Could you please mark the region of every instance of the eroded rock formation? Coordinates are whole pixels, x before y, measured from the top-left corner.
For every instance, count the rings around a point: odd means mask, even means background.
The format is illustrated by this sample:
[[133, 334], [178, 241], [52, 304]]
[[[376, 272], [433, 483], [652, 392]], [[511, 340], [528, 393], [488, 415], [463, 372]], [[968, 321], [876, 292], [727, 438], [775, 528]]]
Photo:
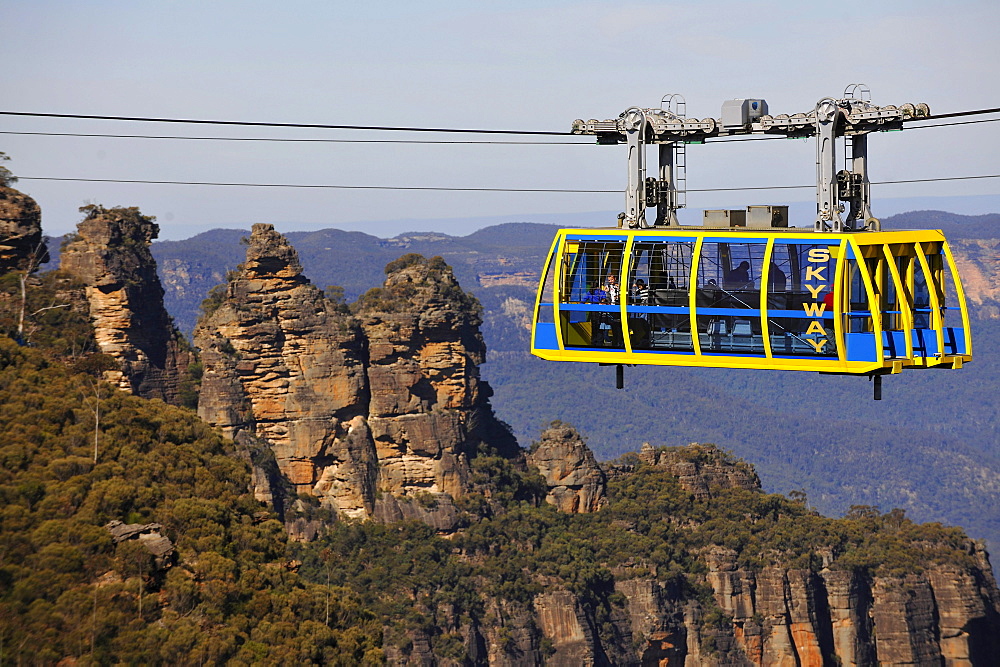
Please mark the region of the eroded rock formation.
[[[363, 295], [355, 314], [328, 298], [304, 277], [295, 249], [269, 225], [254, 225], [245, 261], [222, 292], [215, 292], [215, 307], [197, 326], [194, 343], [201, 349], [204, 371], [199, 415], [233, 437], [244, 431], [267, 443], [295, 492], [318, 496], [322, 505], [350, 518], [420, 519], [442, 530], [452, 529], [458, 516], [451, 499], [462, 495], [469, 486], [469, 456], [485, 433], [499, 429], [488, 403], [489, 387], [480, 381], [478, 368], [485, 355], [477, 302], [463, 292], [442, 260], [410, 255], [388, 265], [386, 284]], [[258, 498], [274, 500], [272, 489], [257, 485]]]
[[545, 500], [565, 513], [586, 513], [598, 511], [605, 503], [606, 476], [579, 433], [572, 427], [556, 421], [541, 433], [540, 443], [533, 447], [527, 458], [529, 464], [537, 467], [544, 478], [549, 490]]
[[368, 343], [368, 377], [371, 393], [368, 421], [376, 443], [380, 472], [380, 488], [395, 495], [409, 496], [419, 492], [459, 496], [468, 488], [470, 438], [476, 419], [489, 419], [488, 390], [479, 380], [479, 366], [485, 359], [485, 346], [480, 333], [481, 316], [478, 302], [461, 290], [449, 267], [439, 258], [426, 260], [418, 255], [408, 255], [388, 265], [385, 285], [363, 295], [358, 312]]
[[0, 186], [0, 275], [9, 271], [27, 268], [26, 263], [34, 262], [34, 268], [48, 261], [48, 253], [42, 234], [40, 209], [34, 199], [12, 188]]
[[145, 398], [159, 398], [169, 403], [180, 404], [182, 383], [194, 358], [163, 306], [163, 291], [156, 273], [156, 265], [148, 247], [159, 231], [154, 218], [142, 215], [137, 208], [111, 208], [92, 205], [83, 208], [87, 215], [61, 252], [61, 268], [84, 282], [96, 339], [99, 350], [115, 359], [121, 368], [106, 372], [106, 378], [124, 390]]
[[958, 239], [951, 241], [956, 264], [961, 277], [968, 303], [980, 317], [996, 319], [1000, 316], [1000, 261], [1000, 238], [991, 239]]
[[[273, 452], [279, 468], [294, 487], [295, 493], [312, 493], [319, 483], [324, 497], [336, 501], [337, 508], [351, 516], [366, 516], [371, 510], [371, 437], [365, 424], [354, 420], [365, 412], [368, 398], [364, 372], [364, 343], [357, 320], [342, 312], [302, 276], [296, 252], [270, 225], [255, 225], [249, 241], [246, 261], [219, 297], [216, 309], [203, 318], [195, 332], [195, 344], [201, 349], [203, 372], [199, 415], [234, 439], [243, 432], [264, 442]], [[257, 485], [258, 497], [273, 496], [273, 489]]]

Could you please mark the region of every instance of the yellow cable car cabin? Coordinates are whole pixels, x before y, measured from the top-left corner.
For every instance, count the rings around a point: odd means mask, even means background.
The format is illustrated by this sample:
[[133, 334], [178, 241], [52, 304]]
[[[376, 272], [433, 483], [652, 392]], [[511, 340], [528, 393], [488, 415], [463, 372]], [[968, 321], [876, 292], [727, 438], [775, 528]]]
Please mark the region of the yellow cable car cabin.
[[[770, 116], [765, 99], [727, 100], [720, 119], [685, 117], [686, 104], [680, 95], [664, 96], [659, 109], [631, 107], [614, 120], [573, 121], [573, 134], [596, 135], [598, 145], [628, 144], [626, 204], [615, 229], [570, 229], [558, 231], [542, 274], [533, 318], [532, 353], [544, 359], [618, 365], [618, 386], [622, 387], [622, 365], [661, 365], [790, 370], [869, 375], [875, 382], [875, 399], [880, 399], [881, 376], [911, 368], [960, 368], [973, 357], [965, 297], [952, 254], [941, 231], [883, 231], [871, 213], [867, 134], [902, 129], [905, 122], [930, 116], [927, 104], [876, 107], [866, 86], [855, 83], [840, 99], [822, 98], [810, 113]], [[816, 214], [812, 229], [788, 227], [787, 207], [753, 206], [744, 211], [706, 211], [704, 226], [680, 226], [675, 212], [686, 205], [686, 145], [753, 134], [816, 138]], [[645, 152], [649, 145], [658, 146], [658, 176], [647, 176]], [[838, 171], [837, 146], [843, 142], [846, 168]], [[645, 207], [656, 207], [656, 221], [647, 225]]]
[[[546, 360], [607, 363], [817, 371], [827, 373], [868, 374], [896, 373], [911, 367], [958, 368], [971, 359], [972, 344], [964, 295], [953, 258], [942, 233], [934, 230], [818, 234], [804, 230], [732, 231], [675, 228], [640, 230], [569, 229], [558, 232], [547, 260], [534, 314], [532, 353]], [[620, 290], [609, 288], [609, 275]]]

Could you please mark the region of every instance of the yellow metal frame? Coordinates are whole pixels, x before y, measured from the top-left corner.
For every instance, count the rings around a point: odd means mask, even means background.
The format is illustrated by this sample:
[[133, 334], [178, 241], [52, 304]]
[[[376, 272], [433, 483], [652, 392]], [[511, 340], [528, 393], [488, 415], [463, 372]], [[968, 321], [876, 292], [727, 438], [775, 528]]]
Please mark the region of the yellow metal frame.
[[765, 358], [769, 359], [773, 358], [773, 352], [770, 339], [770, 318], [768, 315], [768, 300], [770, 281], [770, 268], [773, 257], [774, 242], [774, 238], [768, 238], [766, 244], [762, 264], [760, 298], [761, 324], [762, 340], [765, 354]]
[[[877, 372], [898, 372], [907, 366], [934, 366], [950, 363], [957, 367], [971, 359], [972, 344], [965, 295], [951, 251], [941, 232], [931, 230], [833, 234], [818, 235], [807, 230], [770, 231], [675, 228], [666, 230], [582, 229], [561, 230], [551, 244], [543, 275], [553, 270], [553, 316], [558, 349], [536, 349], [534, 325], [532, 333], [532, 353], [544, 359], [592, 363], [815, 371], [827, 373], [867, 374]], [[771, 344], [768, 305], [770, 266], [777, 239], [817, 244], [826, 243], [836, 261], [830, 288], [834, 290], [833, 317], [837, 356], [824, 359], [775, 357]], [[760, 315], [764, 356], [703, 354], [698, 326], [697, 282], [705, 238], [731, 235], [735, 242], [766, 243], [760, 277]], [[693, 353], [651, 353], [633, 351], [627, 299], [635, 243], [646, 237], [661, 239], [675, 236], [694, 241], [688, 287], [688, 313]], [[567, 269], [563, 260], [570, 234], [596, 240], [622, 241], [620, 319], [623, 349], [600, 350], [567, 348], [560, 309]], [[875, 350], [875, 361], [852, 361], [847, 358], [847, 315], [851, 305], [846, 301], [851, 279], [846, 270], [848, 254], [854, 257], [868, 303]], [[965, 355], [944, 355], [941, 283], [932, 276], [924, 249], [939, 243], [958, 298], [964, 331]], [[914, 275], [918, 264], [926, 276], [932, 311], [931, 323], [937, 337], [937, 354], [934, 359], [914, 358]], [[883, 289], [890, 279], [894, 287], [905, 343], [906, 359], [886, 358]], [[536, 292], [534, 324], [538, 323], [544, 280]], [[894, 257], [903, 253], [911, 258], [902, 274]], [[868, 259], [876, 260], [874, 275], [869, 269]]]
[[967, 357], [965, 361], [971, 360], [973, 349], [969, 314], [967, 306], [965, 293], [954, 258], [949, 245], [945, 242], [942, 249], [945, 256], [949, 271], [955, 285], [956, 295], [959, 302], [959, 306], [965, 335], [965, 354], [962, 358]]
[[[543, 306], [542, 302], [545, 286], [545, 281], [548, 275], [549, 270], [557, 271], [559, 262], [554, 268], [551, 263], [556, 262], [556, 256], [555, 251], [560, 242], [560, 237], [557, 235], [553, 240], [545, 263], [542, 272], [540, 281], [536, 293], [535, 307], [533, 313], [533, 324], [531, 328], [531, 345], [532, 349], [536, 349], [536, 342], [535, 338], [540, 311]], [[558, 276], [554, 276], [552, 314], [553, 320], [556, 324], [557, 340], [562, 341], [561, 333], [559, 329], [557, 305], [559, 302], [557, 290], [558, 284]]]

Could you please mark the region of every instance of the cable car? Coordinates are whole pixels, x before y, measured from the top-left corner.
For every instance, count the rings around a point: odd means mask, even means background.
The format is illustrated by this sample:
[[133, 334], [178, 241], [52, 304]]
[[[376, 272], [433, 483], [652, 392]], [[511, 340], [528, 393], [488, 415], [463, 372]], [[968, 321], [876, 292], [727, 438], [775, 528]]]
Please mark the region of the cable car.
[[[826, 169], [832, 182], [818, 185], [818, 214], [812, 229], [789, 227], [787, 206], [750, 206], [747, 211], [706, 211], [703, 227], [676, 225], [677, 190], [672, 158], [661, 150], [661, 179], [645, 179], [642, 169], [630, 174], [627, 207], [615, 229], [561, 229], [553, 240], [537, 294], [531, 342], [532, 354], [547, 360], [618, 365], [619, 388], [624, 364], [788, 370], [871, 376], [875, 381], [875, 398], [880, 399], [880, 377], [914, 368], [960, 368], [972, 359], [972, 342], [964, 292], [951, 250], [940, 230], [884, 231], [869, 211], [865, 147], [854, 134], [854, 171], [837, 173]], [[834, 101], [835, 113], [848, 117], [824, 133], [828, 135], [851, 130], [851, 102]], [[645, 203], [659, 203], [656, 225], [645, 224]], [[833, 161], [831, 141], [818, 149], [818, 157]], [[628, 111], [611, 127], [616, 133], [629, 124]], [[759, 117], [741, 126], [748, 134], [761, 124]], [[850, 201], [851, 213], [842, 221], [840, 201]], [[867, 102], [857, 105], [870, 112]]]
[[[960, 367], [971, 359], [972, 345], [964, 295], [952, 255], [942, 234], [933, 230], [821, 235], [793, 231], [635, 230], [568, 229], [559, 231], [549, 253], [535, 314], [531, 351], [540, 358], [562, 361], [816, 371], [847, 374], [897, 373], [908, 367]], [[610, 276], [625, 285], [615, 298], [604, 288]]]

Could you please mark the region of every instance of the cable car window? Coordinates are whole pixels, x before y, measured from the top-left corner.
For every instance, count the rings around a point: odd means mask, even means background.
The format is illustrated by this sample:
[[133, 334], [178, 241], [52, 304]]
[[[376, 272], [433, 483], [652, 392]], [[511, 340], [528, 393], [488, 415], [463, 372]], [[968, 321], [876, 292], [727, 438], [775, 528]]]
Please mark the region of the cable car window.
[[849, 286], [848, 305], [848, 320], [846, 333], [867, 333], [873, 331], [873, 322], [867, 293], [861, 271], [857, 261], [853, 259], [847, 261], [848, 276], [846, 281]]
[[799, 257], [790, 244], [776, 244], [773, 248], [768, 275], [767, 296], [767, 306], [769, 310], [784, 310], [788, 308], [789, 302], [789, 294], [791, 289], [796, 289], [790, 279], [797, 280], [799, 275], [797, 258]]
[[556, 263], [554, 257], [550, 257], [547, 262], [542, 279], [542, 291], [536, 315], [537, 323], [554, 324], [553, 306], [555, 298], [554, 293], [556, 268]]
[[836, 356], [834, 314], [834, 285], [836, 262], [834, 255], [836, 248], [826, 244], [804, 243], [776, 243], [773, 249], [767, 284], [768, 328], [772, 356]]
[[904, 253], [906, 249], [896, 245], [889, 245], [890, 255], [896, 272], [899, 276], [904, 292], [899, 294], [892, 271], [884, 255], [878, 258], [879, 263], [876, 272], [878, 276], [879, 291], [882, 295], [881, 307], [882, 315], [882, 331], [901, 331], [906, 328], [906, 319], [903, 312], [908, 306], [907, 296], [909, 268], [911, 258]]
[[696, 303], [698, 312], [697, 321], [701, 349], [706, 352], [756, 354], [763, 354], [763, 342], [760, 315], [760, 279], [767, 242], [750, 243], [706, 242], [702, 246], [698, 269]]
[[886, 266], [884, 258], [880, 258], [879, 275], [880, 290], [882, 297], [881, 305], [882, 319], [882, 326], [884, 331], [901, 329], [900, 322], [900, 315], [895, 284], [888, 266]]
[[945, 270], [944, 256], [939, 252], [935, 254], [927, 254], [927, 259], [930, 270], [938, 289], [939, 305], [941, 309], [941, 327], [956, 326], [962, 326], [958, 299], [954, 280], [950, 270]]
[[689, 293], [690, 278], [694, 245], [694, 241], [672, 241], [668, 242], [636, 242], [632, 249], [629, 300], [629, 327], [632, 348], [637, 349], [688, 351], [694, 350], [690, 330]]
[[563, 258], [564, 278], [562, 296], [562, 301], [572, 303], [618, 303], [614, 287], [620, 288], [619, 280], [621, 269], [624, 246], [623, 242], [595, 242], [566, 240], [564, 247]]
[[[566, 240], [562, 256], [563, 276], [560, 313], [563, 342], [566, 347], [603, 348], [624, 350], [624, 343], [620, 309], [620, 279], [624, 249], [624, 241], [586, 241]], [[565, 304], [580, 304], [577, 308]]]
[[932, 327], [931, 318], [931, 310], [930, 291], [925, 273], [922, 267], [918, 262], [913, 262], [913, 291], [914, 325], [914, 329], [928, 329]]

